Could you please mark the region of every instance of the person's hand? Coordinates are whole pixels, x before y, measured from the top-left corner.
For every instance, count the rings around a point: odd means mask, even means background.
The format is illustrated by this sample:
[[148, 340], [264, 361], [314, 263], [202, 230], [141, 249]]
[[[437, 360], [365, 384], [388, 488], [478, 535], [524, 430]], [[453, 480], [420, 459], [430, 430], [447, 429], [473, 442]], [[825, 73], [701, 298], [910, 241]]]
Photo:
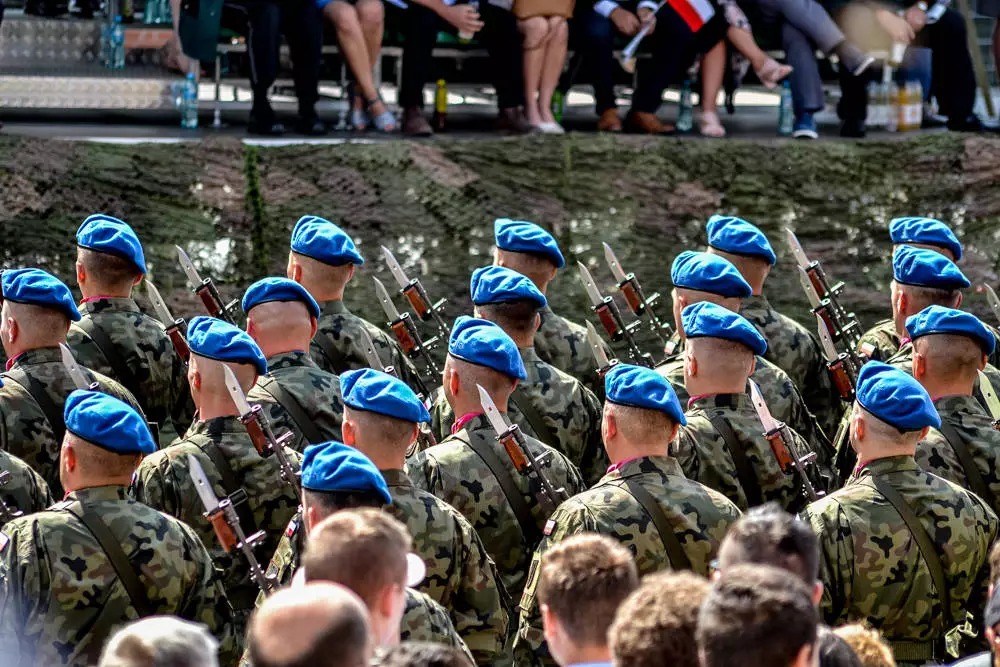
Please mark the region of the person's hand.
[[652, 8], [642, 7], [637, 10], [637, 15], [643, 27], [649, 26], [648, 28], [647, 35], [652, 35], [656, 26], [656, 15]]
[[889, 35], [894, 42], [899, 43], [908, 44], [912, 42], [915, 36], [914, 30], [906, 19], [886, 10], [878, 10], [876, 13], [876, 19], [881, 26]]
[[457, 5], [446, 6], [442, 12], [442, 18], [457, 29], [461, 33], [474, 34], [479, 32], [485, 25], [480, 19], [480, 15], [477, 10], [467, 4], [455, 4]]
[[613, 10], [609, 17], [619, 32], [626, 36], [633, 36], [640, 30], [640, 21], [634, 14], [620, 7]]
[[914, 5], [905, 11], [904, 16], [905, 19], [912, 29], [914, 33], [918, 33], [927, 25], [927, 14], [921, 7]]

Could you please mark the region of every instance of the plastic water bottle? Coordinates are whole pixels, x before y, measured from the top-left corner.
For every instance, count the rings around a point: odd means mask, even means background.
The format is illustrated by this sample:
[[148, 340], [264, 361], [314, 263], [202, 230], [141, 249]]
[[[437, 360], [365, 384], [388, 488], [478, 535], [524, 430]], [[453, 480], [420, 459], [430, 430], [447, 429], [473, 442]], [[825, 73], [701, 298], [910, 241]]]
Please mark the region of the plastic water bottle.
[[185, 81], [182, 96], [182, 113], [181, 124], [184, 129], [196, 129], [198, 126], [198, 94], [197, 83], [195, 80], [194, 73], [189, 72]]
[[436, 84], [434, 103], [434, 110], [431, 123], [434, 130], [440, 132], [445, 130], [448, 102], [448, 94], [446, 81], [443, 79], [439, 79]]
[[679, 102], [678, 115], [675, 127], [678, 133], [690, 133], [693, 128], [693, 115], [692, 94], [691, 81], [686, 79], [682, 85]]
[[112, 48], [111, 39], [112, 29], [110, 23], [104, 22], [101, 26], [100, 49], [99, 60], [101, 64], [108, 68], [112, 67]]
[[122, 24], [121, 17], [117, 16], [111, 30], [111, 51], [112, 69], [123, 69], [125, 66], [125, 41], [124, 28]]
[[564, 115], [565, 107], [565, 96], [562, 90], [557, 88], [553, 93], [551, 110], [554, 118], [557, 123], [561, 123]]
[[780, 95], [779, 111], [778, 132], [778, 136], [788, 136], [792, 135], [794, 127], [794, 112], [792, 94], [789, 82], [787, 80], [783, 83]]
[[[457, 36], [460, 43], [467, 44], [471, 42], [475, 35], [475, 33], [462, 32], [460, 31]], [[479, 0], [470, 0], [467, 4], [477, 12], [479, 11]]]

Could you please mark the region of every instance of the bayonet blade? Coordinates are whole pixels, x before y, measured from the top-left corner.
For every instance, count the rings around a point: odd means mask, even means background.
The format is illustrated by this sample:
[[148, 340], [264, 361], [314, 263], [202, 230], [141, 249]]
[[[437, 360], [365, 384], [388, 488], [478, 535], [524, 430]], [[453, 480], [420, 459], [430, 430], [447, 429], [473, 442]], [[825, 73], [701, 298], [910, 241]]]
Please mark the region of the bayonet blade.
[[625, 273], [612, 248], [606, 243], [602, 242], [605, 258], [608, 265], [617, 282], [620, 283], [627, 279]]
[[751, 392], [751, 401], [764, 428], [766, 433], [770, 433], [779, 428], [778, 424], [773, 418], [767, 405], [763, 398], [758, 386], [752, 379], [748, 379]]
[[400, 315], [393, 303], [386, 289], [379, 279], [373, 277], [375, 287], [376, 295], [381, 305], [384, 312], [391, 322], [395, 322], [400, 319]]
[[410, 281], [400, 265], [390, 250], [386, 247], [382, 246], [384, 258], [389, 269], [395, 279], [399, 285], [401, 289], [405, 289], [409, 285]]
[[225, 383], [231, 397], [240, 414], [241, 417], [251, 413], [252, 409], [243, 391], [235, 374], [229, 366], [224, 364], [223, 368], [225, 376]]
[[604, 301], [591, 274], [585, 265], [579, 262], [578, 265], [580, 277], [593, 307], [599, 307]]
[[178, 257], [179, 263], [193, 289], [201, 286], [203, 282], [198, 272], [185, 251], [179, 246], [175, 246], [178, 253]]
[[594, 327], [588, 320], [586, 323], [587, 333], [587, 339], [600, 368], [607, 368], [611, 363], [604, 349], [601, 338]]
[[1000, 321], [1000, 299], [992, 286], [984, 283], [984, 288], [986, 292], [989, 305], [998, 321]]
[[220, 503], [199, 461], [191, 454], [187, 454], [187, 460], [192, 481], [195, 483], [195, 487], [207, 514], [210, 514], [218, 509]]
[[375, 349], [374, 343], [364, 326], [360, 330], [360, 335], [364, 348], [365, 356], [370, 368], [381, 371], [385, 368]]
[[995, 390], [986, 374], [982, 371], [977, 371], [979, 379], [980, 391], [985, 400], [992, 419], [996, 421], [1000, 420], [1000, 400], [997, 396]]
[[494, 402], [488, 392], [481, 386], [477, 384], [477, 388], [479, 392], [482, 407], [486, 415], [492, 426], [498, 435], [504, 433], [510, 426], [499, 412]]
[[816, 315], [817, 323], [817, 328], [822, 348], [827, 361], [831, 363], [837, 360], [839, 356], [826, 323], [821, 316]]
[[817, 308], [820, 304], [820, 299], [808, 275], [804, 269], [800, 267], [797, 267], [800, 285], [806, 294], [812, 308]]
[[64, 343], [59, 344], [63, 365], [67, 370], [77, 389], [85, 390], [90, 387], [90, 382], [77, 363], [70, 349]]
[[165, 302], [162, 298], [157, 288], [148, 278], [145, 282], [147, 294], [151, 302], [158, 317], [165, 326], [169, 327], [173, 324], [174, 320]]
[[804, 269], [808, 269], [811, 264], [794, 232], [788, 228], [786, 228], [786, 232], [789, 246], [800, 268]]

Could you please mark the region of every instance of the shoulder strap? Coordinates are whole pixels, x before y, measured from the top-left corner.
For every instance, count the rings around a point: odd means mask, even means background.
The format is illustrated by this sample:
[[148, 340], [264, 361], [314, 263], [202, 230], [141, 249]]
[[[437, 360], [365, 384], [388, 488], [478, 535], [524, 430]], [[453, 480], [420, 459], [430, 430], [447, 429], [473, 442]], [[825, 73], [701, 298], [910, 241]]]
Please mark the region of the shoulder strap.
[[[213, 441], [207, 440], [203, 446], [199, 445], [200, 450], [207, 455], [220, 475], [226, 496], [230, 496], [241, 487], [227, 458]], [[234, 506], [245, 535], [251, 535], [257, 532], [257, 526], [247, 501]]]
[[762, 504], [763, 500], [761, 488], [743, 449], [742, 445], [729, 423], [717, 415], [708, 415], [709, 420], [715, 429], [723, 438], [731, 454], [737, 473], [738, 480], [746, 496], [748, 507], [754, 507]]
[[62, 442], [65, 432], [65, 424], [62, 411], [57, 406], [41, 383], [21, 368], [15, 368], [5, 374], [6, 379], [19, 385], [31, 396], [42, 411], [52, 430], [58, 443]]
[[930, 537], [911, 507], [906, 502], [901, 495], [884, 477], [873, 476], [872, 481], [877, 489], [896, 510], [912, 535], [925, 562], [930, 572], [934, 585], [941, 600], [943, 613], [943, 628], [945, 633], [953, 626], [950, 594], [940, 557]]
[[955, 453], [969, 483], [970, 490], [985, 501], [991, 508], [996, 506], [996, 499], [984, 479], [975, 461], [961, 436], [952, 424], [942, 418], [939, 430]]
[[331, 339], [325, 334], [321, 333], [314, 337], [314, 341], [318, 344], [322, 351], [329, 361], [334, 370], [335, 374], [339, 375], [350, 369], [346, 356], [336, 347]]
[[628, 491], [640, 504], [651, 519], [665, 548], [671, 567], [675, 570], [692, 570], [692, 565], [677, 536], [671, 526], [662, 508], [652, 495], [639, 483], [631, 479], [626, 479], [625, 483]]
[[547, 445], [557, 448], [560, 443], [551, 429], [536, 409], [529, 397], [526, 395], [521, 387], [517, 387], [511, 395], [510, 400], [526, 419], [538, 438]]
[[529, 544], [537, 544], [541, 539], [542, 535], [520, 490], [517, 486], [508, 467], [504, 465], [489, 442], [482, 438], [476, 437], [474, 433], [469, 433], [469, 444], [471, 448], [485, 463], [497, 480], [520, 525], [526, 540]]
[[122, 357], [105, 330], [97, 324], [91, 316], [70, 325], [80, 330], [93, 340], [112, 369], [115, 376], [126, 388], [136, 396], [142, 395], [134, 373]]
[[298, 433], [304, 437], [311, 444], [319, 444], [324, 442], [324, 438], [315, 424], [305, 411], [299, 401], [289, 392], [272, 375], [265, 375], [258, 378], [257, 386], [277, 402], [286, 412], [294, 424]]

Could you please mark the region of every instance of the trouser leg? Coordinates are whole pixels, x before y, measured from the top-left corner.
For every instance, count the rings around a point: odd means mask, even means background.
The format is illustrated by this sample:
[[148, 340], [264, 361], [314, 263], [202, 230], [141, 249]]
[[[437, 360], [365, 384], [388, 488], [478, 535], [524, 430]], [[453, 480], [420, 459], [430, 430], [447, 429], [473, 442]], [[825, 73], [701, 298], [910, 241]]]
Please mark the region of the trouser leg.
[[580, 69], [586, 81], [593, 85], [595, 97], [595, 109], [598, 115], [605, 111], [616, 107], [616, 99], [614, 93], [614, 79], [615, 65], [613, 53], [614, 45], [614, 28], [611, 21], [593, 10], [588, 3], [577, 2], [577, 10], [570, 27], [577, 37], [573, 47], [575, 58], [581, 58]]
[[437, 36], [439, 20], [437, 15], [432, 10], [414, 3], [409, 3], [404, 22], [404, 48], [401, 87], [399, 101], [400, 106], [404, 108], [423, 106], [423, 89], [429, 78], [433, 51]]
[[479, 37], [489, 52], [491, 74], [497, 94], [498, 109], [504, 109], [524, 106], [524, 98], [522, 37], [518, 30], [516, 17], [508, 10], [484, 2], [479, 5], [485, 26]]
[[323, 23], [320, 11], [312, 0], [284, 0], [283, 19], [284, 34], [289, 47], [293, 65], [293, 73], [300, 117], [308, 119], [316, 116], [315, 107], [318, 97], [318, 87], [323, 35]]
[[794, 68], [789, 77], [793, 100], [794, 111], [797, 117], [806, 112], [817, 112], [825, 107], [825, 99], [823, 85], [813, 43], [802, 31], [788, 22], [784, 22], [781, 27], [782, 33], [782, 41], [788, 63]]
[[961, 120], [972, 114], [976, 96], [976, 83], [971, 56], [968, 47], [967, 34], [964, 18], [956, 11], [949, 9], [944, 13], [939, 21], [924, 28], [918, 36], [918, 43], [925, 45], [932, 50], [932, 86], [942, 114], [952, 119]]
[[253, 108], [251, 113], [259, 120], [273, 115], [268, 98], [268, 94], [276, 79], [280, 41], [281, 15], [280, 5], [274, 2], [252, 2], [245, 5], [249, 27], [247, 36], [251, 75], [251, 86], [253, 94]]

